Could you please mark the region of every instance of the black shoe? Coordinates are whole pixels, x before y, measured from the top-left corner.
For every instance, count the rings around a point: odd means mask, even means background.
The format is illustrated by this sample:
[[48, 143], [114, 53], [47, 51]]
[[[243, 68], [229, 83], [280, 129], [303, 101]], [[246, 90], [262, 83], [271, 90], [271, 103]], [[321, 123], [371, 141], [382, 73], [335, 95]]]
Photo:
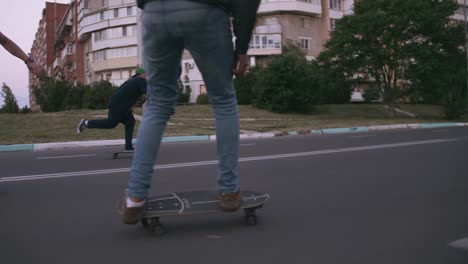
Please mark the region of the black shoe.
[[82, 133], [82, 132], [86, 127], [87, 129], [87, 127], [86, 123], [87, 119], [81, 119], [81, 120], [78, 125], [77, 128], [77, 133]]
[[131, 152], [135, 151], [134, 147], [132, 146], [126, 146], [124, 151], [127, 152]]

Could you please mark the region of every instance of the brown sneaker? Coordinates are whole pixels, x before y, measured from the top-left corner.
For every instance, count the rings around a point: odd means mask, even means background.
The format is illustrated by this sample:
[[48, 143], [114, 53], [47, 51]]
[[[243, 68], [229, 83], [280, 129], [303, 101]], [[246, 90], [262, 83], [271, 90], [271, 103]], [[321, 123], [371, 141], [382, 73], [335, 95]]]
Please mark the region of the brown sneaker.
[[126, 200], [127, 198], [125, 194], [120, 202], [119, 211], [119, 212], [122, 216], [123, 223], [131, 225], [133, 225], [137, 224], [143, 215], [145, 206], [147, 204], [144, 204], [140, 207], [132, 207], [128, 208], [127, 205]]
[[220, 193], [219, 198], [220, 202], [220, 206], [226, 211], [237, 211], [240, 206], [240, 191], [235, 192], [237, 193]]

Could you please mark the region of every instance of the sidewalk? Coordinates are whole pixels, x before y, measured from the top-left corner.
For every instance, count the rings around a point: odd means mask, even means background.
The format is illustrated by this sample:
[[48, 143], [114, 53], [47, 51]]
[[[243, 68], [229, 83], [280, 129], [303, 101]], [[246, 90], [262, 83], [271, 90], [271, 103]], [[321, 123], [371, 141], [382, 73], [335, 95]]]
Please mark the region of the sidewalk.
[[[378, 131], [397, 129], [419, 129], [430, 128], [453, 127], [468, 127], [468, 123], [432, 123], [430, 124], [406, 124], [388, 125], [361, 127], [336, 128], [328, 129], [327, 128], [315, 130], [291, 131], [287, 133], [283, 133], [275, 131], [263, 133], [259, 133], [248, 131], [241, 131], [240, 139], [248, 139], [269, 138], [288, 135], [311, 134], [328, 134], [351, 133]], [[80, 141], [70, 142], [42, 143], [36, 144], [0, 145], [0, 152], [25, 151], [40, 151], [49, 150], [68, 149], [88, 147], [109, 146], [122, 146], [124, 141], [123, 138], [119, 140]], [[211, 135], [198, 135], [196, 136], [187, 136], [163, 137], [162, 143], [181, 142], [214, 141], [215, 141], [217, 136]], [[136, 117], [137, 120], [141, 120], [141, 117]]]

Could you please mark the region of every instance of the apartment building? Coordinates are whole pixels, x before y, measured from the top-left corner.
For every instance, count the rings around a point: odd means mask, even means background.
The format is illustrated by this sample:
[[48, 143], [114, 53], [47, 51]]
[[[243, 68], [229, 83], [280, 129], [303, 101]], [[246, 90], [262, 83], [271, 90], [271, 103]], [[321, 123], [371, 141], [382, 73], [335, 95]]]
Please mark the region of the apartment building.
[[[250, 62], [251, 66], [264, 66], [273, 56], [281, 54], [284, 45], [293, 44], [297, 45], [305, 51], [307, 59], [311, 60], [315, 59], [322, 50], [325, 42], [329, 39], [330, 33], [334, 28], [336, 21], [343, 17], [344, 15], [352, 13], [352, 7], [355, 0], [262, 0], [258, 13], [257, 23], [254, 29], [248, 54], [250, 58]], [[190, 85], [192, 92], [190, 101], [194, 102], [198, 95], [206, 92], [206, 87], [193, 59], [189, 53], [185, 51], [182, 61], [182, 79], [188, 78], [189, 82], [184, 85]]]
[[83, 44], [78, 39], [78, 24], [75, 22], [78, 21], [78, 0], [72, 0], [70, 3], [66, 12], [56, 31], [55, 54], [55, 60], [52, 67], [53, 71], [52, 76], [56, 78], [63, 76], [66, 80], [72, 81], [75, 85], [79, 83], [83, 84], [85, 83], [84, 64], [84, 53]]
[[88, 84], [100, 80], [108, 80], [116, 85], [120, 85], [133, 75], [135, 72], [138, 61], [137, 30], [137, 9], [135, 0], [77, 0], [77, 40], [82, 44], [84, 63], [83, 61], [84, 79], [84, 83]]
[[[42, 11], [42, 17], [39, 22], [39, 26], [30, 52], [32, 56], [47, 72], [50, 76], [52, 74], [53, 64], [55, 60], [55, 35], [58, 25], [62, 20], [68, 8], [68, 4], [63, 4], [46, 2], [45, 8]], [[38, 84], [39, 80], [36, 76], [29, 74], [29, 86], [30, 100], [29, 104], [31, 109], [35, 111], [39, 110], [34, 98], [32, 95], [31, 87]]]

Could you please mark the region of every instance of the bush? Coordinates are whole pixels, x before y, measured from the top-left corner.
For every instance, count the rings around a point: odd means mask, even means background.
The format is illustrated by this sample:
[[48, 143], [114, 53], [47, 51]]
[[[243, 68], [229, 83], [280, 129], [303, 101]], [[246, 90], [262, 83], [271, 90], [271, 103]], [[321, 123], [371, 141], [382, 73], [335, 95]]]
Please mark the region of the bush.
[[100, 80], [102, 81], [95, 82], [90, 85], [89, 89], [86, 90], [83, 96], [82, 104], [82, 108], [91, 109], [106, 109], [108, 106], [108, 101], [110, 97], [118, 88], [114, 86], [109, 82], [105, 80]]
[[363, 97], [365, 101], [365, 102], [369, 103], [375, 101], [376, 101], [382, 98], [380, 89], [379, 88], [377, 85], [371, 84], [364, 92]]
[[261, 74], [261, 69], [253, 66], [245, 76], [237, 77], [234, 80], [234, 86], [236, 91], [237, 99], [239, 105], [251, 105], [254, 99], [254, 95], [253, 88], [257, 83]]
[[65, 110], [67, 109], [67, 101], [66, 99], [69, 92], [72, 88], [72, 84], [65, 80], [63, 76], [56, 80], [47, 76], [41, 76], [40, 80], [38, 85], [32, 87], [32, 91], [37, 103], [40, 107], [42, 111], [47, 112], [55, 112]]
[[276, 112], [303, 112], [311, 110], [319, 101], [320, 97], [320, 91], [318, 82], [312, 70], [310, 63], [305, 59], [304, 54], [296, 49], [291, 49], [271, 61], [269, 65], [263, 70], [259, 76], [259, 80], [254, 88], [255, 99], [254, 106]]
[[209, 104], [209, 98], [207, 93], [202, 94], [198, 95], [197, 100], [196, 98], [196, 103], [201, 105], [205, 105]]
[[67, 103], [67, 110], [71, 110], [82, 109], [84, 101], [83, 98], [86, 92], [90, 89], [90, 85], [86, 85], [78, 84], [79, 85], [73, 87], [70, 89], [66, 99]]
[[27, 114], [32, 112], [32, 111], [26, 104], [20, 111], [21, 114]]

